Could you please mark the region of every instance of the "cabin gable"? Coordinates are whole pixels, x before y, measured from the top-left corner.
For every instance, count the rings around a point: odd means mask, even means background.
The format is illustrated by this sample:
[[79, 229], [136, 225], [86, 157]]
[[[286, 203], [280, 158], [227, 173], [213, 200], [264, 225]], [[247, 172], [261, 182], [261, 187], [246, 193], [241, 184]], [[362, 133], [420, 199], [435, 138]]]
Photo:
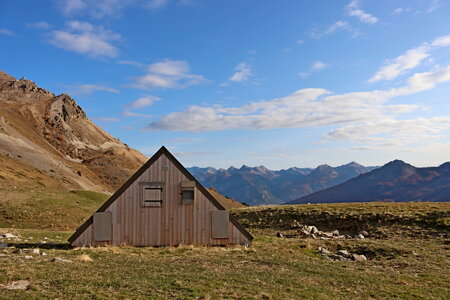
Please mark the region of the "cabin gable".
[[[209, 245], [247, 244], [251, 241], [252, 237], [231, 215], [225, 224], [224, 215], [216, 212], [225, 210], [190, 173], [163, 147], [120, 189], [89, 219], [78, 230], [69, 240], [73, 246], [125, 245], [142, 246], [173, 246], [182, 244]], [[111, 228], [106, 224], [108, 217], [111, 223]], [[111, 240], [104, 241], [109, 232]]]

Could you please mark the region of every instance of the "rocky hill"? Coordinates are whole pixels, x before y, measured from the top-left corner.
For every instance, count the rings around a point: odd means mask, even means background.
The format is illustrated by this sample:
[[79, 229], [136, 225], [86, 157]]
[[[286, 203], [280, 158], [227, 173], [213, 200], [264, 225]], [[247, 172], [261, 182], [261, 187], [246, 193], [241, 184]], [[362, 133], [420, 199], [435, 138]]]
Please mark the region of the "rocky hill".
[[374, 167], [365, 167], [354, 162], [338, 167], [332, 167], [328, 165], [322, 165], [314, 169], [293, 167], [286, 170], [272, 171], [263, 166], [253, 167], [243, 166], [240, 168], [231, 167], [227, 169], [204, 168], [194, 167], [188, 168], [191, 173], [204, 185], [208, 187], [214, 187], [218, 192], [250, 205], [277, 204], [283, 203], [331, 186], [341, 183], [349, 179], [374, 169]]
[[393, 202], [422, 201], [443, 202], [450, 201], [450, 162], [445, 163], [438, 167], [417, 168], [400, 160], [396, 160], [386, 164], [380, 168], [364, 174], [338, 185], [300, 198], [289, 202], [286, 204], [327, 203], [350, 202], [374, 202], [385, 201]]
[[0, 70], [0, 187], [39, 187], [58, 190], [79, 189], [107, 192], [112, 192], [119, 186], [147, 160], [146, 156], [124, 144], [94, 124], [70, 96], [66, 94], [56, 95], [38, 86], [33, 82], [24, 78], [17, 80]]

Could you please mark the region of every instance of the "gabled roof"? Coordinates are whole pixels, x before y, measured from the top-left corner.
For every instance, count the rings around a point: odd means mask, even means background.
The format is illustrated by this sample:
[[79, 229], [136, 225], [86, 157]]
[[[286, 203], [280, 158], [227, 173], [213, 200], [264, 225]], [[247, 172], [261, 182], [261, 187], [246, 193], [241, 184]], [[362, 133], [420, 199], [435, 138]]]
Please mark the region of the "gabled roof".
[[[100, 208], [95, 212], [103, 212], [126, 190], [163, 154], [191, 181], [195, 181], [197, 188], [220, 210], [226, 210], [195, 178], [167, 149], [163, 145], [145, 164], [122, 185]], [[71, 243], [75, 241], [93, 222], [93, 216], [92, 216], [82, 224], [68, 240]], [[231, 215], [229, 217], [232, 223], [249, 241], [253, 240], [253, 236]]]

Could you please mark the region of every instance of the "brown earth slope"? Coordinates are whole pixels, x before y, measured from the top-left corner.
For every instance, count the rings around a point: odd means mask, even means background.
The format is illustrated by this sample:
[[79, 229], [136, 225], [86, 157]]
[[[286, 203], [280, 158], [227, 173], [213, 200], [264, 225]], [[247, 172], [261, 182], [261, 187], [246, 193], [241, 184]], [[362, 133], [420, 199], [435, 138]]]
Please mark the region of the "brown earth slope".
[[143, 154], [129, 147], [107, 133], [92, 122], [70, 96], [63, 94], [57, 96], [50, 92], [37, 86], [34, 82], [24, 79], [17, 80], [0, 70], [0, 187], [38, 187], [61, 190], [76, 189], [82, 189], [105, 192], [112, 192], [116, 189], [148, 159]]

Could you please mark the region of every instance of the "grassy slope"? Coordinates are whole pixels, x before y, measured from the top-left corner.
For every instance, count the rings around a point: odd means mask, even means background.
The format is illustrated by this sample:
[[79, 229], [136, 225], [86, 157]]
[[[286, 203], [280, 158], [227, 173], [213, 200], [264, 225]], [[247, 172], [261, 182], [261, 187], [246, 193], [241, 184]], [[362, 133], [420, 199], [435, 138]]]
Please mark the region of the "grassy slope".
[[34, 189], [14, 188], [2, 188], [0, 191], [0, 227], [11, 227], [35, 229], [73, 230], [77, 227], [98, 208], [108, 197], [108, 195], [89, 191], [51, 191]]
[[[24, 237], [33, 237], [31, 244], [15, 244], [16, 247], [34, 248], [38, 247], [47, 252], [47, 256], [33, 255], [33, 259], [23, 259], [26, 253], [12, 254], [10, 249], [0, 251], [0, 284], [22, 279], [31, 281], [31, 289], [27, 291], [13, 291], [0, 289], [0, 299], [60, 298], [130, 298], [134, 299], [161, 298], [264, 298], [282, 299], [303, 298], [326, 299], [339, 298], [343, 299], [392, 298], [396, 297], [407, 298], [445, 299], [450, 292], [450, 274], [448, 266], [448, 219], [450, 204], [432, 203], [407, 203], [397, 204], [371, 203], [367, 204], [342, 204], [291, 206], [238, 209], [234, 213], [257, 237], [249, 249], [240, 246], [223, 248], [191, 247], [187, 246], [162, 248], [97, 248], [69, 249], [65, 241], [72, 231], [51, 231], [40, 229], [0, 229], [0, 231], [17, 233]], [[33, 197], [41, 204], [27, 208], [28, 214], [19, 215], [17, 220], [9, 219], [9, 227], [16, 221], [16, 225], [38, 228], [73, 228], [73, 223], [88, 216], [104, 200], [104, 196], [85, 192], [63, 193], [36, 192]], [[330, 227], [351, 233], [357, 229], [368, 229], [370, 233], [381, 231], [385, 234], [362, 240], [308, 240], [296, 238], [288, 239], [274, 237], [274, 231], [290, 232], [290, 223], [294, 219], [305, 224], [317, 224], [321, 230]], [[318, 246], [324, 246], [331, 250], [347, 249], [355, 253], [365, 253], [370, 259], [366, 262], [333, 262], [324, 259], [317, 254]], [[49, 261], [53, 257], [61, 257], [74, 260], [81, 254], [88, 254], [94, 262], [55, 263]], [[50, 213], [36, 217], [29, 215], [38, 211], [36, 207], [51, 207], [50, 211], [56, 211], [57, 218], [52, 218]], [[69, 213], [57, 209], [61, 202], [77, 216], [69, 218]], [[21, 201], [30, 190], [13, 194]], [[46, 237], [47, 244], [39, 244]], [[52, 227], [50, 222], [60, 220]]]

